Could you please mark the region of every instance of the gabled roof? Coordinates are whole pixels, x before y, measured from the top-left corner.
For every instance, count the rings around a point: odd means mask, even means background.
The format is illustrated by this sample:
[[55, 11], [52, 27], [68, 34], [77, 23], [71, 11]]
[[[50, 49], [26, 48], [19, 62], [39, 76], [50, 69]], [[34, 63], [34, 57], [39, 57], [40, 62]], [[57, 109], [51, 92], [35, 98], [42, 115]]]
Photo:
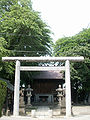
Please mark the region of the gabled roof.
[[37, 74], [38, 75], [33, 76], [33, 79], [63, 79], [63, 73], [62, 73], [59, 71], [42, 71]]

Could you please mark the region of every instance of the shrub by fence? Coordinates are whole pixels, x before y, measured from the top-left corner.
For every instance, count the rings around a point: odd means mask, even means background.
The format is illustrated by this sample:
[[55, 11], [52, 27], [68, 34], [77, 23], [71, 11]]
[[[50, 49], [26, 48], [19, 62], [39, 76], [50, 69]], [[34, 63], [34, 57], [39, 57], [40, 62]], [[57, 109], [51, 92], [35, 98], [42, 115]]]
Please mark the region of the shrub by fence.
[[0, 118], [2, 115], [2, 108], [5, 100], [7, 88], [7, 86], [6, 82], [5, 82], [1, 80], [0, 81]]

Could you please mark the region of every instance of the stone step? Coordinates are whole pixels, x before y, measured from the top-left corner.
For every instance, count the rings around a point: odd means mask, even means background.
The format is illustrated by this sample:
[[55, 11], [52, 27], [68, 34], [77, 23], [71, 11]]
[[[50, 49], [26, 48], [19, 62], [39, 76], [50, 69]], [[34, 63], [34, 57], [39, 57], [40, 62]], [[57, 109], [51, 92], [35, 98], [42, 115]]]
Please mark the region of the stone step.
[[35, 112], [35, 116], [38, 118], [51, 117], [52, 117], [52, 110], [50, 110], [50, 108], [46, 106], [42, 106], [38, 107], [38, 108]]
[[48, 112], [36, 112], [36, 116], [48, 116]]
[[38, 108], [36, 112], [36, 116], [48, 116], [48, 110], [50, 110], [50, 108], [46, 106], [42, 106], [38, 107]]

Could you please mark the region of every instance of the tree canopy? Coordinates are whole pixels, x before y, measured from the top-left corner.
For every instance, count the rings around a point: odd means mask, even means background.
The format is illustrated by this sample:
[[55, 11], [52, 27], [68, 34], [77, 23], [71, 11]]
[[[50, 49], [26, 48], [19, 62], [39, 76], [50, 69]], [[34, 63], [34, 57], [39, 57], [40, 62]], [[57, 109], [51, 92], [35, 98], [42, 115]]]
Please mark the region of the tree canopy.
[[[32, 2], [29, 0], [1, 0], [0, 3], [0, 13], [1, 11], [0, 20], [0, 42], [1, 40], [0, 47], [2, 48], [1, 50], [0, 57], [7, 56], [40, 56], [51, 55], [51, 50], [52, 40], [50, 36], [51, 32], [50, 29], [45, 22], [42, 21], [38, 12], [34, 11], [32, 8]], [[12, 79], [13, 79], [14, 75], [14, 70], [13, 68], [14, 64], [12, 63], [2, 63], [1, 58], [0, 60], [1, 67], [0, 70], [0, 76], [5, 78]], [[7, 74], [8, 72], [8, 76]]]
[[85, 97], [84, 95], [87, 95], [85, 94], [82, 93], [86, 93], [88, 94], [90, 91], [90, 79], [89, 81], [90, 77], [90, 28], [88, 29], [83, 29], [83, 31], [82, 31], [76, 35], [71, 37], [65, 37], [60, 39], [56, 41], [54, 48], [54, 55], [57, 56], [84, 56], [85, 59], [84, 62], [80, 63], [72, 63], [71, 66], [71, 73], [72, 87], [73, 91], [76, 93], [75, 99], [77, 95], [78, 96], [80, 96], [76, 94], [79, 94], [80, 94], [81, 98], [82, 96]]

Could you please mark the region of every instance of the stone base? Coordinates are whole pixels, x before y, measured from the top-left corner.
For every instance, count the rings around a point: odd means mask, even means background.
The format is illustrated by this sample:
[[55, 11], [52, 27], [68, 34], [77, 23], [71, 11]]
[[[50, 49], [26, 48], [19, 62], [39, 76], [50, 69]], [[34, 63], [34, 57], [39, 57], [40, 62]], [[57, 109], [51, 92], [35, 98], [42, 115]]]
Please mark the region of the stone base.
[[27, 104], [26, 106], [31, 107], [32, 105], [31, 104]]
[[25, 105], [21, 106], [19, 108], [19, 114], [22, 115], [26, 115], [25, 112]]
[[27, 116], [31, 116], [31, 112], [32, 110], [36, 110], [37, 108], [37, 107], [30, 105], [32, 106], [28, 105], [30, 106], [26, 105], [25, 108], [26, 114]]

